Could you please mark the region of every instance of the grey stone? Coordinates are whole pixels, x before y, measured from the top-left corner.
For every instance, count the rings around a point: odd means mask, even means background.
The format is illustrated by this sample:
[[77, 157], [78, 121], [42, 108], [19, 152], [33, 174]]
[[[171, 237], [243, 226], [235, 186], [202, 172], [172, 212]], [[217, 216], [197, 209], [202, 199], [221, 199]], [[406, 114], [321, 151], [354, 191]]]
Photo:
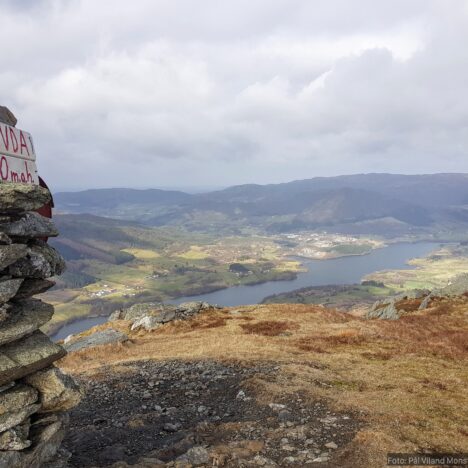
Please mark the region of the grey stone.
[[53, 411], [65, 411], [74, 407], [80, 402], [82, 395], [79, 387], [73, 379], [73, 378], [66, 374], [56, 367], [51, 367], [26, 376], [22, 381], [39, 391], [41, 405], [40, 413], [45, 413]]
[[155, 329], [161, 326], [161, 324], [159, 320], [155, 317], [149, 316], [145, 316], [135, 321], [131, 327], [131, 330], [136, 330], [142, 328], [148, 331], [154, 330]]
[[28, 438], [29, 426], [29, 422], [22, 423], [23, 424], [10, 429], [0, 434], [0, 450], [23, 450], [31, 446], [31, 442]]
[[325, 447], [329, 449], [337, 449], [338, 447], [338, 445], [334, 442], [329, 442], [325, 444]]
[[0, 450], [23, 450], [31, 445], [31, 441], [28, 439], [30, 427], [30, 420], [26, 419], [23, 423], [17, 426], [11, 428], [0, 434]]
[[391, 299], [387, 304], [381, 304], [377, 306], [368, 312], [367, 311], [366, 318], [369, 319], [377, 319], [396, 320], [400, 318], [400, 314], [397, 309], [395, 305], [395, 300]]
[[107, 321], [110, 322], [118, 320], [122, 320], [124, 316], [124, 311], [122, 310], [117, 310], [110, 314]]
[[0, 233], [0, 245], [8, 245], [12, 243], [12, 241], [5, 233], [1, 232]]
[[0, 385], [19, 379], [31, 373], [49, 366], [55, 361], [63, 357], [66, 353], [62, 347], [54, 343], [42, 332], [36, 331], [32, 335], [0, 347]]
[[67, 419], [66, 415], [61, 415], [58, 420], [47, 425], [40, 425], [32, 428], [30, 435], [32, 442], [31, 448], [21, 451], [6, 451], [0, 452], [0, 468], [43, 468], [52, 466], [49, 462], [53, 462], [65, 434], [65, 430]]
[[188, 463], [192, 465], [197, 466], [203, 465], [209, 463], [210, 459], [209, 453], [205, 447], [199, 446], [195, 446], [190, 448], [186, 453], [178, 457], [176, 461], [184, 462]]
[[0, 224], [0, 231], [11, 237], [28, 238], [56, 237], [59, 234], [54, 224], [51, 219], [42, 216], [35, 212], [27, 212], [19, 217], [17, 220], [4, 224]]
[[9, 266], [9, 273], [15, 277], [23, 277], [37, 279], [43, 279], [62, 274], [65, 270], [66, 267], [65, 262], [61, 255], [52, 247], [45, 243], [40, 243], [30, 246], [27, 250], [27, 255]]
[[38, 392], [33, 388], [29, 386], [21, 384], [18, 384], [13, 387], [1, 393], [0, 394], [0, 417], [10, 412], [14, 412], [26, 406], [32, 405], [38, 401]]
[[0, 345], [15, 341], [33, 332], [49, 321], [52, 317], [54, 310], [53, 306], [36, 299], [30, 299], [15, 304], [11, 310], [10, 315], [2, 324], [0, 328]]
[[418, 310], [424, 310], [427, 308], [433, 297], [432, 294], [429, 294], [423, 299], [419, 307], [418, 306]]
[[0, 209], [2, 213], [9, 213], [35, 211], [51, 201], [51, 197], [50, 192], [46, 189], [37, 185], [29, 184], [20, 184], [2, 183], [0, 186]]
[[9, 429], [22, 423], [26, 419], [33, 414], [40, 408], [40, 404], [34, 404], [25, 406], [20, 409], [2, 414], [0, 417], [0, 432], [3, 432]]
[[54, 281], [43, 279], [24, 279], [14, 298], [15, 301], [18, 300], [26, 299], [37, 294], [41, 294], [48, 290], [56, 284]]
[[0, 122], [9, 125], [13, 127], [15, 127], [17, 123], [17, 120], [14, 114], [5, 106], [0, 106]]
[[111, 328], [96, 332], [84, 337], [79, 337], [75, 340], [64, 345], [65, 349], [69, 352], [76, 351], [92, 347], [114, 343], [124, 342], [128, 340], [128, 336], [126, 334]]
[[11, 304], [7, 303], [0, 306], [0, 325], [7, 320], [10, 316], [11, 311], [13, 307]]
[[7, 267], [26, 255], [28, 250], [27, 246], [22, 244], [12, 244], [10, 245], [0, 245], [0, 270], [4, 270]]
[[8, 279], [0, 282], [0, 304], [8, 301], [16, 295], [20, 287], [23, 282], [23, 279]]

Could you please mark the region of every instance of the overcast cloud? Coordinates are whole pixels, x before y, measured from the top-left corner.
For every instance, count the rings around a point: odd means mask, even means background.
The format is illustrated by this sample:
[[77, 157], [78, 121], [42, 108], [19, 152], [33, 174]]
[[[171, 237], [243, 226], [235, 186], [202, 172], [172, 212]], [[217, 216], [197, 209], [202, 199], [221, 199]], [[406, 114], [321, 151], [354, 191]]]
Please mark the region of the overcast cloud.
[[432, 172], [468, 172], [468, 3], [464, 0], [235, 0], [104, 0], [0, 1], [1, 39], [0, 103], [12, 108], [19, 121], [18, 126], [34, 134], [40, 172], [54, 190], [124, 186], [130, 187], [219, 186], [253, 182], [266, 183], [325, 175], [365, 172], [427, 173]]

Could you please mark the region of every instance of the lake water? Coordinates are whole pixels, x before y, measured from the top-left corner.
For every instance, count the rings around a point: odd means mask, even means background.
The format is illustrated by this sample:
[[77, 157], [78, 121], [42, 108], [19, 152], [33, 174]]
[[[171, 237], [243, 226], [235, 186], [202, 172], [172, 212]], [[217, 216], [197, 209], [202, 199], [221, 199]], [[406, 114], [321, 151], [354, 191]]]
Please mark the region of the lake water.
[[[304, 260], [303, 264], [309, 270], [303, 273], [299, 273], [296, 279], [289, 281], [273, 281], [261, 284], [248, 286], [238, 286], [200, 295], [183, 297], [169, 302], [175, 304], [187, 301], [204, 301], [225, 306], [238, 306], [259, 303], [267, 296], [311, 286], [321, 286], [333, 284], [348, 284], [359, 283], [363, 276], [376, 271], [388, 269], [408, 269], [413, 268], [406, 262], [412, 258], [425, 256], [441, 244], [421, 241], [420, 243], [404, 243], [394, 244], [384, 248], [375, 250], [367, 255], [342, 257], [328, 260]], [[52, 338], [56, 340], [62, 339], [71, 334], [78, 333], [91, 327], [105, 322], [108, 317], [95, 317], [78, 320], [64, 326]]]

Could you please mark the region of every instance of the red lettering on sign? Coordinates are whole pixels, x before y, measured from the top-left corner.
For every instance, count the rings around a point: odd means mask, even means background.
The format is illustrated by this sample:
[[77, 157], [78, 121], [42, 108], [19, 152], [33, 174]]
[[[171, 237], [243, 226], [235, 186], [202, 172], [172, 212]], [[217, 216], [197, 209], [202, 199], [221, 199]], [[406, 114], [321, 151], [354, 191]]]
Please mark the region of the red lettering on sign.
[[2, 156], [0, 162], [0, 176], [2, 180], [8, 180], [9, 173], [8, 162], [5, 156]]
[[13, 129], [11, 127], [10, 130], [10, 136], [12, 145], [12, 149], [14, 153], [17, 153], [19, 148], [19, 144], [15, 133]]
[[33, 183], [33, 179], [32, 175], [29, 170], [28, 167], [26, 160], [24, 163], [25, 165], [26, 177], [26, 181], [24, 182], [28, 182]]
[[9, 150], [9, 141], [8, 130], [6, 126], [2, 129], [0, 126], [0, 134], [2, 138], [4, 146], [7, 151]]
[[25, 148], [28, 155], [29, 157], [29, 151], [26, 142], [26, 140], [22, 131], [20, 131], [20, 144], [21, 148], [20, 149], [22, 155], [23, 153], [23, 148]]

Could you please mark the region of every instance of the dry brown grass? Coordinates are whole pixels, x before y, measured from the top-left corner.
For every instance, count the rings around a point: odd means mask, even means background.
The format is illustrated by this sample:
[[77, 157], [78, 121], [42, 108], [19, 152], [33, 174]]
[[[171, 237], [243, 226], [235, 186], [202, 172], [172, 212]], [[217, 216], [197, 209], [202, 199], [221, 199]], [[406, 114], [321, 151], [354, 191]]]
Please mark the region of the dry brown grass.
[[278, 336], [293, 328], [297, 328], [297, 324], [291, 324], [290, 322], [282, 321], [267, 320], [254, 323], [240, 324], [240, 326], [244, 331], [245, 333], [261, 335], [266, 336]]
[[61, 367], [72, 373], [98, 374], [107, 366], [140, 359], [166, 360], [171, 359], [212, 359], [221, 361], [232, 360], [243, 362], [273, 361], [282, 366], [273, 382], [251, 381], [259, 399], [272, 402], [275, 395], [283, 395], [300, 390], [313, 399], [325, 399], [335, 408], [361, 412], [367, 424], [347, 450], [356, 450], [349, 457], [364, 466], [384, 466], [384, 454], [388, 451], [412, 451], [416, 450], [463, 451], [468, 445], [466, 426], [468, 412], [468, 297], [455, 301], [445, 300], [435, 301], [432, 308], [423, 312], [410, 312], [398, 321], [366, 320], [319, 307], [293, 304], [284, 305], [278, 304], [241, 308], [241, 314], [231, 315], [228, 310], [208, 311], [188, 321], [170, 323], [151, 333], [130, 333], [127, 324], [115, 322], [111, 325], [129, 333], [132, 341], [122, 345], [113, 345], [72, 353], [61, 361]]

